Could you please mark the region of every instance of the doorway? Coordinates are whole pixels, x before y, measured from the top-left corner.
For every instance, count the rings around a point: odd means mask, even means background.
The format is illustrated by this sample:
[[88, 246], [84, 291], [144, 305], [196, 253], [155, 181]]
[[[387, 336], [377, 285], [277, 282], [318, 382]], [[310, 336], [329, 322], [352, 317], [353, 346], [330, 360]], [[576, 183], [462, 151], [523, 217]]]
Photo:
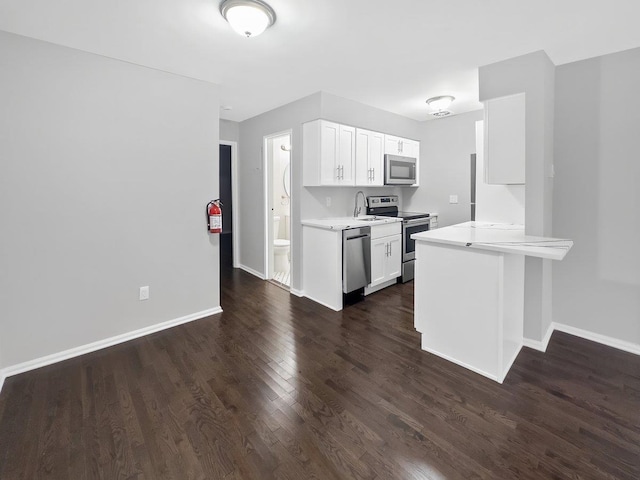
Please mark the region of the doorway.
[[237, 220], [237, 175], [236, 166], [237, 144], [233, 142], [220, 141], [219, 148], [219, 196], [222, 203], [223, 217], [222, 231], [220, 235], [220, 267], [226, 269], [237, 268], [238, 264], [238, 243]]
[[264, 138], [265, 166], [265, 203], [266, 207], [265, 224], [265, 271], [267, 275], [267, 279], [284, 288], [289, 289], [291, 284], [291, 179], [291, 130], [268, 136]]

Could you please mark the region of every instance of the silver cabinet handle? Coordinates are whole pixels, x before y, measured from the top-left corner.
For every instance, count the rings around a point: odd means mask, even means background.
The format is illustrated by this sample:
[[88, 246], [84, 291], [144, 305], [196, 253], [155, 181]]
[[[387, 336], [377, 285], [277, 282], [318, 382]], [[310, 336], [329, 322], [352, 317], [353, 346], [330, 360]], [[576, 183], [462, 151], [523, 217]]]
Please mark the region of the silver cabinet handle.
[[337, 166], [336, 169], [336, 179], [339, 180], [340, 178], [340, 166]]
[[387, 242], [385, 245], [385, 256], [389, 257], [389, 245]]
[[375, 168], [370, 169], [372, 170], [372, 181], [375, 181]]
[[392, 254], [392, 245], [393, 244], [389, 243], [389, 256], [393, 255]]

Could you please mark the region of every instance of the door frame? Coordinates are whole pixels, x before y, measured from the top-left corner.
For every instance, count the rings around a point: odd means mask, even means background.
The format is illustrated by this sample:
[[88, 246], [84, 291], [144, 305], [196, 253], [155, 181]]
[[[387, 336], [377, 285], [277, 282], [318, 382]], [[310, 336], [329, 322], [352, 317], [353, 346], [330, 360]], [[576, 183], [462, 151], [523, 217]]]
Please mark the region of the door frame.
[[[271, 280], [273, 276], [273, 243], [271, 240], [273, 237], [273, 216], [272, 212], [273, 208], [273, 159], [270, 158], [269, 145], [270, 141], [276, 138], [288, 135], [292, 145], [293, 141], [293, 129], [289, 129], [263, 136], [263, 179], [264, 203], [265, 207], [264, 212], [264, 272], [266, 280]], [[290, 210], [293, 203], [293, 189], [291, 187], [289, 197]], [[290, 160], [290, 174], [291, 176], [293, 167], [292, 162], [293, 156], [290, 151], [289, 162]], [[290, 259], [290, 271], [293, 271], [293, 257], [291, 254]], [[290, 233], [290, 240], [292, 237], [291, 230]], [[290, 252], [292, 247], [290, 242]]]
[[238, 186], [238, 143], [234, 141], [219, 140], [219, 145], [231, 146], [231, 178], [232, 200], [232, 222], [233, 226], [232, 233], [233, 265], [234, 268], [239, 268], [239, 243], [240, 232], [238, 220], [239, 203]]

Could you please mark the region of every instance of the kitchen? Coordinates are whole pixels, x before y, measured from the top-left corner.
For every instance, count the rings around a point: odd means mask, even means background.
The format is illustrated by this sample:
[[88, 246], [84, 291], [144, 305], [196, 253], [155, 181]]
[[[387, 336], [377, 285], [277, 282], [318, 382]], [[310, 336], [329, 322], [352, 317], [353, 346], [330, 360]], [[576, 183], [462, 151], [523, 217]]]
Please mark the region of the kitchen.
[[[610, 8], [598, 13], [584, 37], [617, 39], [613, 47], [581, 50], [571, 56], [548, 52], [557, 64], [551, 65], [545, 54], [527, 55], [549, 44], [538, 40], [523, 44], [508, 41], [520, 26], [537, 25], [546, 42], [549, 17], [570, 23], [585, 2], [563, 2], [531, 24], [528, 15], [500, 15], [504, 26], [478, 22], [477, 2], [469, 2], [464, 20], [504, 41], [476, 35], [459, 52], [471, 51], [480, 58], [472, 73], [492, 77], [479, 92], [470, 88], [478, 107], [455, 110], [466, 100], [435, 72], [463, 57], [445, 54], [428, 62], [431, 75], [419, 74], [420, 82], [428, 78], [434, 91], [396, 84], [387, 91], [410, 98], [418, 113], [400, 109], [402, 102], [381, 96], [375, 107], [363, 101], [372, 84], [388, 79], [416, 79], [417, 59], [456, 37], [434, 12], [419, 18], [403, 18], [394, 31], [402, 48], [379, 56], [379, 63], [356, 57], [368, 41], [381, 53], [390, 36], [353, 35], [350, 23], [355, 17], [376, 33], [390, 13], [386, 5], [370, 17], [356, 10], [371, 2], [298, 2], [283, 11], [271, 38], [281, 40], [299, 3], [316, 15], [301, 15], [304, 28], [295, 32], [305, 52], [317, 53], [314, 66], [301, 67], [301, 54], [274, 68], [261, 60], [272, 46], [267, 35], [233, 49], [215, 7], [210, 20], [183, 30], [207, 37], [196, 41], [176, 40], [168, 21], [146, 29], [160, 14], [191, 2], [171, 2], [147, 15], [130, 15], [130, 5], [87, 2], [69, 2], [70, 8], [39, 1], [39, 12], [4, 2], [0, 22], [0, 55], [5, 65], [0, 81], [7, 98], [2, 112], [6, 135], [0, 145], [3, 162], [3, 213], [8, 233], [2, 237], [3, 263], [0, 346], [0, 385], [7, 376], [1, 395], [20, 394], [19, 382], [34, 369], [161, 330], [166, 332], [141, 341], [146, 348], [190, 326], [207, 325], [181, 343], [205, 339], [213, 329], [233, 329], [233, 310], [221, 314], [220, 291], [227, 287], [220, 275], [217, 238], [204, 231], [203, 207], [216, 194], [214, 162], [218, 140], [234, 141], [238, 146], [240, 267], [260, 276], [265, 272], [264, 137], [291, 130], [292, 296], [266, 289], [285, 306], [291, 301], [321, 315], [304, 319], [320, 337], [323, 320], [336, 332], [370, 334], [362, 322], [349, 332], [349, 310], [340, 314], [295, 296], [304, 295], [303, 220], [352, 216], [357, 191], [367, 196], [398, 196], [401, 210], [437, 213], [440, 228], [470, 219], [469, 155], [477, 151], [477, 121], [484, 119], [478, 100], [525, 92], [535, 100], [528, 134], [533, 178], [527, 171], [526, 226], [576, 241], [568, 257], [551, 268], [543, 261], [525, 259], [530, 290], [525, 314], [540, 321], [525, 322], [523, 333], [530, 347], [543, 351], [555, 329], [583, 337], [573, 343], [594, 360], [573, 376], [562, 364], [536, 378], [557, 393], [570, 386], [580, 418], [566, 427], [589, 433], [598, 412], [587, 411], [602, 385], [613, 383], [624, 388], [637, 372], [593, 384], [592, 368], [614, 370], [609, 359], [622, 357], [593, 347], [593, 341], [638, 354], [638, 222], [629, 221], [637, 212], [637, 125], [640, 42], [619, 32], [636, 32], [634, 14]], [[305, 187], [303, 178], [304, 124], [320, 119], [420, 142], [419, 187]], [[421, 384], [435, 363], [435, 375], [505, 392], [419, 350], [418, 337], [400, 332], [407, 340], [402, 353], [417, 369], [407, 387]], [[332, 70], [336, 76], [271, 98], [260, 90], [301, 74], [314, 77]], [[224, 78], [197, 69], [216, 56], [198, 44], [232, 51], [234, 70]], [[420, 440], [425, 430], [411, 431], [394, 410], [394, 393], [375, 397], [388, 409], [392, 434]], [[451, 116], [426, 121], [425, 98], [450, 93], [456, 96]], [[526, 390], [528, 372], [545, 367], [547, 358], [529, 350], [510, 388]], [[304, 350], [310, 336], [295, 344], [300, 360], [290, 374], [315, 367], [320, 350]], [[540, 430], [526, 421], [513, 429], [498, 411], [498, 428], [513, 430], [524, 441]], [[350, 32], [349, 55], [338, 55], [333, 30]], [[368, 366], [349, 364], [344, 372], [362, 379]], [[46, 379], [49, 394], [66, 380], [58, 373]], [[421, 408], [411, 412], [425, 426], [433, 419]], [[375, 365], [390, 377], [398, 360]], [[150, 298], [138, 300], [140, 285], [152, 285]], [[372, 305], [374, 296], [388, 300], [386, 289], [367, 298], [359, 306]], [[244, 108], [228, 85], [244, 88]], [[346, 15], [317, 12], [330, 3]], [[589, 447], [608, 437], [580, 437]], [[550, 410], [533, 399], [531, 412]], [[489, 437], [513, 444], [510, 433]], [[611, 108], [611, 98], [621, 98], [625, 108]], [[252, 286], [265, 283], [237, 271]], [[336, 66], [322, 55], [347, 58]], [[6, 407], [4, 425], [16, 430]], [[60, 389], [63, 409], [71, 389]], [[559, 437], [550, 425], [543, 440]], [[509, 198], [517, 204], [522, 192], [509, 191]], [[257, 73], [248, 74], [237, 64], [252, 65]], [[36, 400], [50, 403], [53, 413], [57, 396]], [[439, 31], [433, 42], [418, 36]], [[545, 82], [529, 87], [540, 71]], [[246, 312], [239, 295], [236, 314]], [[328, 356], [342, 364], [329, 345]], [[313, 28], [316, 22], [326, 29], [319, 34]], [[151, 44], [158, 57], [147, 57]], [[424, 458], [410, 456], [410, 466]], [[176, 13], [171, 19], [194, 18]], [[568, 343], [564, 335], [553, 346]], [[580, 447], [567, 454], [580, 457]], [[403, 39], [405, 31], [418, 38]], [[408, 399], [404, 390], [397, 403]], [[272, 310], [287, 315], [286, 308]]]

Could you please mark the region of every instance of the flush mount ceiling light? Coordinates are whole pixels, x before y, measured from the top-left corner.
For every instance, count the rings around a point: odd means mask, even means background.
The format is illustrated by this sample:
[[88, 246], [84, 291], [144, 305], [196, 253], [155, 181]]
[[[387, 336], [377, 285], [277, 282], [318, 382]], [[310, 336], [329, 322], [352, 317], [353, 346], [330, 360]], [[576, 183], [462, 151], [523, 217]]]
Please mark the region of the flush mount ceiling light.
[[455, 97], [448, 95], [443, 96], [439, 96], [430, 98], [426, 102], [431, 108], [436, 111], [431, 114], [437, 117], [446, 116], [450, 114], [451, 112], [447, 110], [448, 108], [455, 99]]
[[253, 37], [260, 34], [274, 23], [276, 19], [276, 15], [273, 9], [267, 4], [260, 0], [224, 0], [220, 5], [220, 11], [222, 15], [236, 32], [247, 37]]

